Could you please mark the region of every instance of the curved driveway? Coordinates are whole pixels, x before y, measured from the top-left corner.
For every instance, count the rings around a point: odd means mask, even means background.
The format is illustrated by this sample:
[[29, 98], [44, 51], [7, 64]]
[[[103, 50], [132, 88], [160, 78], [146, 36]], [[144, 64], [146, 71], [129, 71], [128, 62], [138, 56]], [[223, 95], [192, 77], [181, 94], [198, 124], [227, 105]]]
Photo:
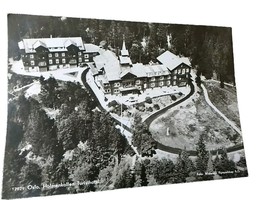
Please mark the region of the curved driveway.
[[[193, 83], [191, 82], [190, 81], [189, 85], [191, 89], [190, 93], [183, 98], [169, 105], [155, 113], [151, 115], [144, 121], [148, 126], [149, 127], [153, 120], [154, 120], [158, 117], [164, 113], [169, 109], [183, 102], [189, 98], [193, 95], [195, 91], [195, 87]], [[89, 85], [86, 80], [86, 74], [88, 73], [89, 69], [90, 68], [88, 68], [83, 71], [81, 75], [81, 79], [84, 85], [88, 91], [92, 94], [96, 101], [98, 106], [101, 110], [106, 112], [106, 111], [102, 106], [94, 92]], [[173, 147], [167, 146], [158, 142], [159, 141], [154, 140], [157, 145], [157, 148], [168, 153], [179, 154], [181, 153], [182, 149]], [[227, 153], [232, 152], [240, 150], [244, 148], [243, 143], [227, 148]], [[122, 125], [122, 127], [128, 131], [132, 133], [132, 129], [123, 124]], [[196, 151], [190, 150], [192, 151], [186, 151], [188, 152], [190, 156], [196, 156]], [[112, 117], [116, 122], [117, 124], [121, 124], [121, 122], [118, 120]], [[215, 155], [217, 151], [211, 151], [211, 153]], [[106, 113], [109, 114], [111, 113]]]

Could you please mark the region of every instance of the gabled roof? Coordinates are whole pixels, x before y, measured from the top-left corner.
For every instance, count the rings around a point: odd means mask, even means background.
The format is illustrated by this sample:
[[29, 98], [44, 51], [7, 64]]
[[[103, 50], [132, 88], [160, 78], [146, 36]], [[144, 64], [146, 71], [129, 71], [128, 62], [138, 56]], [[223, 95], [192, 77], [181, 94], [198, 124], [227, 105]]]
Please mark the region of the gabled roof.
[[120, 80], [120, 74], [121, 70], [118, 58], [117, 57], [114, 53], [108, 50], [100, 49], [100, 55], [96, 56], [93, 58], [95, 62], [97, 68], [105, 67], [104, 68], [106, 77], [108, 81], [113, 81]]
[[41, 46], [45, 48], [47, 48], [46, 44], [39, 40], [38, 40], [33, 44], [33, 48], [36, 49]]
[[35, 53], [35, 47], [36, 49], [39, 45], [46, 46], [50, 52], [54, 52], [67, 51], [67, 47], [72, 44], [78, 47], [81, 51], [85, 50], [81, 37], [71, 37], [67, 38], [40, 38], [28, 39], [24, 39], [18, 43], [20, 49], [24, 49], [26, 53]]
[[158, 62], [159, 61], [171, 71], [175, 69], [178, 66], [183, 63], [184, 63], [189, 66], [191, 65], [191, 64], [188, 58], [181, 58], [177, 56], [169, 51], [165, 51], [164, 53], [157, 57]]
[[129, 68], [124, 70], [120, 73], [120, 78], [122, 78], [128, 74], [135, 76], [133, 77], [138, 77], [132, 72], [133, 71]]
[[99, 52], [100, 48], [99, 46], [92, 44], [84, 44], [85, 49], [85, 53], [94, 53]]
[[65, 41], [64, 44], [64, 45], [66, 48], [72, 45], [77, 46], [77, 44], [72, 40], [69, 39]]
[[131, 69], [134, 74], [138, 77], [147, 77], [147, 75], [145, 71], [144, 66], [142, 63], [136, 63], [135, 65], [134, 63]]

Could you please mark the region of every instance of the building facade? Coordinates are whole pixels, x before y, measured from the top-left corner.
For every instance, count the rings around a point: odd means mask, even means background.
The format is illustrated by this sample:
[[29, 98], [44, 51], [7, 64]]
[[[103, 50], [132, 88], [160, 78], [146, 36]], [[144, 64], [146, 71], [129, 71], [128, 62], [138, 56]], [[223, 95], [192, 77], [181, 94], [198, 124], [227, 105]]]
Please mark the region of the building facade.
[[130, 57], [124, 41], [119, 56], [116, 56], [113, 52], [101, 48], [93, 44], [84, 44], [81, 37], [72, 37], [70, 38], [47, 38], [25, 39], [19, 42], [19, 46], [25, 70], [30, 72], [35, 71], [41, 72], [63, 68], [76, 67], [87, 63], [91, 63], [90, 70], [94, 77], [97, 85], [105, 94], [116, 95], [139, 94], [145, 90], [151, 88], [175, 86], [182, 87], [187, 85], [190, 78], [191, 65], [189, 59], [185, 57], [180, 57], [175, 55], [169, 51], [165, 51], [164, 53], [157, 57], [158, 62], [145, 65], [138, 63], [133, 64]]
[[23, 64], [26, 71], [38, 71], [42, 72], [51, 70], [55, 70], [59, 68], [76, 67], [86, 62], [92, 62], [92, 57], [98, 55], [98, 47], [94, 45], [90, 44], [85, 45], [80, 37], [72, 37], [70, 38], [44, 38], [28, 39], [24, 39], [18, 43], [21, 53]]
[[[103, 54], [96, 57], [95, 60], [107, 60], [110, 62], [103, 63], [95, 62], [95, 70], [93, 69], [96, 73], [94, 73], [95, 79], [98, 85], [103, 91], [106, 94], [116, 95], [139, 94], [145, 90], [151, 88], [175, 86], [182, 87], [187, 85], [190, 78], [191, 66], [189, 59], [184, 57], [179, 57], [175, 55], [169, 51], [167, 51], [160, 55], [157, 59], [159, 63], [153, 63], [148, 65], [144, 65], [141, 63], [132, 64], [129, 54], [124, 42], [123, 43], [119, 59], [114, 54], [105, 52]], [[97, 69], [101, 69], [101, 72], [97, 73]]]

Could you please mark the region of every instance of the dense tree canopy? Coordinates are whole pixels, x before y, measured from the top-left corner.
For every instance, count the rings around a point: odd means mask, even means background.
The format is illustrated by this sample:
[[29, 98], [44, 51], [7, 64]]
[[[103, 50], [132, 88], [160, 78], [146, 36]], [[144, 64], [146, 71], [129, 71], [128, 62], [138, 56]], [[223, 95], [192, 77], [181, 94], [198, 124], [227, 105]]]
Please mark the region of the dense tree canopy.
[[99, 45], [101, 41], [106, 41], [107, 47], [111, 50], [118, 54], [122, 46], [122, 40], [125, 39], [126, 45], [134, 62], [148, 63], [151, 61], [156, 62], [156, 57], [165, 50], [169, 50], [178, 55], [190, 57], [193, 66], [197, 67], [198, 71], [208, 78], [212, 78], [214, 71], [217, 75], [218, 80], [221, 80], [221, 87], [225, 81], [235, 83], [234, 74], [233, 52], [232, 41], [231, 28], [225, 27], [184, 25], [155, 23], [132, 22], [78, 18], [72, 18], [44, 16], [14, 15], [9, 15], [8, 27], [9, 43], [9, 56], [19, 56], [19, 54], [17, 42], [24, 38], [52, 37], [66, 37], [81, 36], [85, 42]]

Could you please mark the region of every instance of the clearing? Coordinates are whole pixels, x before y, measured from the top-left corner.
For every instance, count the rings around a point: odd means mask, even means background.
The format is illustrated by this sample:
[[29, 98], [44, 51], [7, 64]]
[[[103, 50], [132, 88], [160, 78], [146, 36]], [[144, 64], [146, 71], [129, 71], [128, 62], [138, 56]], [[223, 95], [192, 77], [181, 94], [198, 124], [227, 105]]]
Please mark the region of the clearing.
[[203, 134], [205, 135], [206, 147], [209, 150], [213, 150], [217, 149], [221, 147], [229, 147], [240, 141], [241, 138], [239, 134], [221, 117], [207, 104], [204, 98], [203, 94], [197, 94], [195, 100], [180, 104], [174, 107], [158, 118], [152, 122], [149, 128], [155, 140], [167, 146], [190, 150], [195, 150], [199, 137], [199, 135]]

